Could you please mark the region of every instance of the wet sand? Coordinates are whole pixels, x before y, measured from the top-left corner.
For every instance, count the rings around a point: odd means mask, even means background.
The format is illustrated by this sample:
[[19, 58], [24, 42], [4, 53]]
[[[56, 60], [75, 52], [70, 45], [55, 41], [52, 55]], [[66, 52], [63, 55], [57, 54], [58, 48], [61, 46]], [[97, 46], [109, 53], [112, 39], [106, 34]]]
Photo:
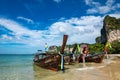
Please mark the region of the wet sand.
[[87, 63], [85, 64], [81, 63], [72, 65], [68, 65], [64, 66], [66, 67], [65, 73], [62, 73], [62, 71], [56, 72], [49, 70], [43, 69], [36, 66], [34, 66], [34, 68], [35, 80], [120, 80], [120, 57], [119, 55], [115, 56], [114, 55], [110, 55], [109, 59], [104, 59], [103, 63], [99, 64], [100, 63]]
[[113, 59], [112, 63], [107, 65], [106, 67], [102, 69], [103, 73], [107, 74], [108, 78], [108, 80], [120, 80], [120, 56], [115, 57], [114, 55], [114, 59], [113, 57], [112, 61]]

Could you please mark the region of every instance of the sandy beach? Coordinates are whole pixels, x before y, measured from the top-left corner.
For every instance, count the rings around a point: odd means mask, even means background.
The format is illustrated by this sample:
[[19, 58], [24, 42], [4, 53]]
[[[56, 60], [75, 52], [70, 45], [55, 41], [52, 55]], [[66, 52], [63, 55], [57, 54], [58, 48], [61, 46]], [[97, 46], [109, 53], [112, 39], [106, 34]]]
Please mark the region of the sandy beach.
[[109, 59], [104, 59], [102, 63], [98, 64], [100, 63], [87, 63], [85, 64], [81, 63], [72, 65], [68, 65], [64, 66], [66, 67], [65, 73], [62, 73], [62, 71], [55, 72], [50, 70], [43, 69], [36, 66], [34, 66], [34, 68], [35, 80], [120, 80], [120, 55], [109, 55]]

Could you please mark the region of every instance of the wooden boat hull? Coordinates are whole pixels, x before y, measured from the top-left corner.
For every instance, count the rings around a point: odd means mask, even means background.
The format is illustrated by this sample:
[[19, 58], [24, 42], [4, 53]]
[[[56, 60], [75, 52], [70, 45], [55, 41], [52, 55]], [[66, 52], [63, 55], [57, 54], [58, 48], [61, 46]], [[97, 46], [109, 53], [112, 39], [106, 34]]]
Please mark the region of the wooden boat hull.
[[[85, 57], [85, 62], [90, 62], [101, 63], [102, 62], [105, 55], [104, 53], [100, 54], [96, 54], [88, 56]], [[82, 56], [81, 54], [79, 61], [79, 62], [83, 62]]]
[[35, 63], [33, 64], [37, 64], [36, 65], [46, 69], [49, 69], [54, 71], [58, 71], [59, 70], [59, 66], [61, 61], [61, 58], [59, 54], [47, 54], [45, 58], [39, 59], [33, 62]]

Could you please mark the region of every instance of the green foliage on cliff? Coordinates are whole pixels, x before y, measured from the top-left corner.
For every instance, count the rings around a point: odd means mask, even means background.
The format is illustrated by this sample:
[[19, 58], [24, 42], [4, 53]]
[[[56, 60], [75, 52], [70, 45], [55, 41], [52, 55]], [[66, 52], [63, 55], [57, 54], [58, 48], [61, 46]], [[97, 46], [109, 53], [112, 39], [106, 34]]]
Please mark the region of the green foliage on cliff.
[[104, 22], [107, 27], [108, 30], [119, 29], [120, 29], [120, 18], [118, 19], [114, 18], [116, 17], [111, 17], [108, 15], [106, 16], [105, 17]]
[[103, 44], [95, 43], [96, 44], [91, 44], [88, 46], [89, 48], [90, 53], [92, 54], [102, 52], [104, 51], [104, 45]]
[[111, 43], [112, 48], [110, 48], [108, 49], [108, 53], [115, 54], [120, 54], [120, 42], [119, 41], [115, 41]]
[[96, 43], [101, 43], [101, 36], [99, 36], [95, 39]]

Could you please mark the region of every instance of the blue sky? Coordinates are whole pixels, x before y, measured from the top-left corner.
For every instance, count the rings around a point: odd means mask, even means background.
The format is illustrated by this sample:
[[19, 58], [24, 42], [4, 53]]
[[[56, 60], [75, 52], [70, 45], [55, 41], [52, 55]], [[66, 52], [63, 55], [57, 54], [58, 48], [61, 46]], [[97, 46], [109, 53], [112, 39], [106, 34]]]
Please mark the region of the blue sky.
[[102, 29], [104, 16], [107, 15], [113, 16], [117, 18], [120, 18], [120, 0], [0, 0], [0, 54], [30, 54], [34, 53], [39, 49], [40, 49], [44, 50], [44, 46], [47, 42], [48, 46], [55, 45], [60, 45], [62, 44], [62, 40], [63, 34], [68, 34], [69, 36], [67, 44], [80, 43], [95, 43], [95, 38], [100, 35], [100, 29]]

